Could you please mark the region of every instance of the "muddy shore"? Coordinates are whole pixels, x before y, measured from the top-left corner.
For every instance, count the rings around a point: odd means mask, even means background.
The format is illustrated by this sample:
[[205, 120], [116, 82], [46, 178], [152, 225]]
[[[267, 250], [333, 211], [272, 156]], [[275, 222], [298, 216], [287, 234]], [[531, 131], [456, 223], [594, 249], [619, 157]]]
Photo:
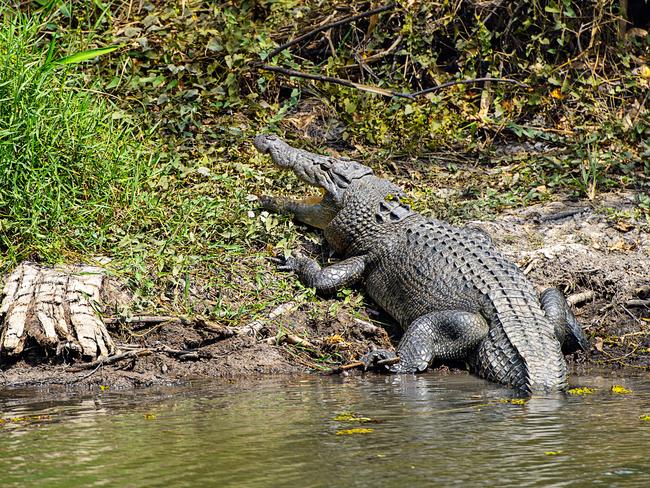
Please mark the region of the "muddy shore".
[[[325, 374], [338, 367], [352, 362], [371, 347], [385, 347], [398, 342], [400, 332], [390, 319], [366, 298], [365, 316], [353, 316], [337, 298], [325, 297], [315, 302], [288, 303], [269, 311], [266, 317], [238, 327], [225, 327], [207, 320], [176, 318], [108, 324], [108, 328], [115, 341], [117, 354], [108, 360], [80, 364], [60, 357], [47, 358], [38, 347], [27, 346], [19, 359], [3, 358], [0, 363], [0, 384], [4, 387], [58, 385], [79, 387], [98, 385], [114, 388], [180, 383], [199, 378], [236, 378], [277, 374]], [[486, 231], [502, 251], [516, 262], [539, 289], [556, 286], [569, 296], [579, 320], [590, 338], [591, 349], [586, 353], [568, 359], [576, 365], [650, 371], [650, 240], [646, 224], [627, 219], [623, 224], [613, 217], [618, 213], [632, 211], [634, 203], [632, 194], [603, 194], [598, 202], [576, 201], [558, 201], [505, 212], [492, 222], [471, 222], [466, 225]], [[295, 279], [269, 268], [279, 279]]]

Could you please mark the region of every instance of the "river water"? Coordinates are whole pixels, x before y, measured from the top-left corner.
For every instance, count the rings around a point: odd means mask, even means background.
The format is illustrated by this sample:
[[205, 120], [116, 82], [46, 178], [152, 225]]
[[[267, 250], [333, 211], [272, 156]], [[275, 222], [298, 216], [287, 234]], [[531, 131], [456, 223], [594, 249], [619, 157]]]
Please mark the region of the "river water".
[[[650, 486], [650, 422], [640, 417], [650, 414], [650, 376], [618, 378], [597, 375], [572, 377], [572, 383], [597, 389], [593, 394], [584, 396], [533, 397], [520, 405], [512, 391], [465, 374], [444, 375], [434, 372], [416, 376], [305, 377], [231, 382], [199, 382], [185, 386], [122, 391], [0, 390], [0, 486], [7, 487], [301, 487], [534, 486]], [[625, 385], [632, 393], [614, 394], [610, 390], [613, 384]], [[350, 420], [351, 416], [371, 419], [367, 422]], [[350, 429], [368, 429], [356, 433]]]

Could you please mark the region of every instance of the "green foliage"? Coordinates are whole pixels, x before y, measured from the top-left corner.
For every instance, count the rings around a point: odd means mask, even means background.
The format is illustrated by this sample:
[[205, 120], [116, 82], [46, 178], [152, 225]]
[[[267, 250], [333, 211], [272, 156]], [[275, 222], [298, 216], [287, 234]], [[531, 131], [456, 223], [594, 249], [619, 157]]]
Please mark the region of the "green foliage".
[[0, 16], [0, 163], [0, 251], [9, 253], [9, 261], [38, 256], [51, 260], [60, 260], [64, 252], [96, 252], [102, 248], [108, 238], [110, 223], [133, 206], [142, 169], [139, 164], [138, 143], [133, 140], [134, 132], [131, 127], [113, 118], [113, 107], [102, 97], [98, 97], [85, 88], [82, 75], [66, 69], [54, 70], [45, 69], [47, 54], [43, 49], [42, 26], [37, 19], [17, 14]]
[[114, 46], [110, 47], [91, 49], [83, 51], [77, 52], [59, 59], [52, 62], [52, 64], [59, 65], [77, 64], [86, 61], [92, 60], [98, 57], [103, 55], [108, 54], [120, 48], [122, 46]]
[[[504, 2], [461, 0], [450, 2], [403, 2], [396, 10], [339, 26], [297, 44], [268, 60], [271, 49], [323, 23], [362, 11], [363, 5], [337, 12], [339, 4], [314, 0], [282, 0], [215, 4], [199, 0], [165, 4], [141, 11], [113, 6], [113, 33], [105, 42], [131, 45], [122, 57], [100, 62], [97, 73], [112, 73], [103, 86], [123, 99], [138, 100], [130, 108], [154, 119], [165, 132], [178, 138], [177, 146], [191, 158], [213, 143], [241, 146], [255, 132], [320, 133], [331, 142], [377, 155], [377, 163], [395, 158], [417, 158], [441, 151], [466, 154], [489, 165], [492, 149], [515, 143], [540, 144], [550, 148], [570, 148], [560, 165], [548, 166], [545, 155], [530, 154], [531, 163], [544, 171], [536, 181], [521, 180], [522, 184], [546, 185], [551, 193], [568, 189], [589, 197], [615, 184], [630, 188], [644, 183], [638, 177], [643, 159], [633, 146], [650, 136], [650, 118], [642, 103], [649, 84], [640, 66], [650, 47], [635, 37], [619, 35], [618, 4], [564, 0]], [[388, 98], [342, 86], [284, 77], [256, 68], [263, 62], [394, 90], [411, 92], [453, 80], [488, 76], [513, 78], [528, 84], [528, 90], [509, 83], [458, 85], [414, 99]], [[79, 11], [77, 23], [90, 25], [107, 12], [103, 11], [90, 15]], [[603, 154], [609, 155], [604, 168], [594, 162]], [[562, 166], [563, 174], [547, 174], [547, 169]], [[597, 156], [578, 155], [586, 146]]]

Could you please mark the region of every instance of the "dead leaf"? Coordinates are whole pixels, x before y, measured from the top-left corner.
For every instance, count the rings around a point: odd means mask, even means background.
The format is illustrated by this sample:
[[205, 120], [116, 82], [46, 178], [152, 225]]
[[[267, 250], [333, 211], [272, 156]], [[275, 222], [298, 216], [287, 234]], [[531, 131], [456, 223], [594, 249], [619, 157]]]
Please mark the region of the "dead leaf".
[[628, 222], [617, 222], [612, 226], [616, 229], [622, 232], [627, 232], [635, 228], [636, 227], [632, 224]]
[[619, 240], [607, 248], [611, 251], [624, 251], [622, 252], [634, 250], [635, 246], [634, 245], [628, 242], [626, 242], [622, 240]]
[[644, 65], [639, 68], [638, 73], [641, 78], [648, 80], [650, 80], [650, 68], [646, 65]]
[[329, 345], [339, 344], [344, 342], [344, 340], [342, 336], [338, 334], [334, 334], [325, 338], [323, 342]]

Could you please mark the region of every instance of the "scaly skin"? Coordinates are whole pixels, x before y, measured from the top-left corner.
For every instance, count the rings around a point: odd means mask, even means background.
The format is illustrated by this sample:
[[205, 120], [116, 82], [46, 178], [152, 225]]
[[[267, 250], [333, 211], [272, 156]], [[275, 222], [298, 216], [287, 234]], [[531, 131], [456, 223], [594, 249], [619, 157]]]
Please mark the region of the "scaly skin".
[[[529, 392], [563, 390], [566, 386], [566, 363], [563, 353], [586, 347], [586, 339], [561, 293], [554, 289], [544, 291], [540, 300], [533, 286], [518, 268], [498, 251], [487, 236], [424, 217], [412, 211], [402, 190], [394, 184], [373, 175], [371, 169], [356, 162], [320, 156], [291, 147], [274, 136], [257, 136], [254, 141], [255, 147], [271, 156], [276, 164], [293, 170], [303, 181], [326, 189], [325, 198], [317, 204], [263, 196], [264, 208], [277, 212], [290, 212], [299, 220], [324, 229], [325, 237], [334, 250], [345, 258], [338, 263], [322, 269], [314, 260], [301, 256], [288, 259], [282, 269], [294, 271], [305, 285], [326, 293], [365, 279], [367, 293], [405, 328], [405, 333], [397, 349], [400, 361], [387, 369], [396, 373], [424, 371], [432, 361], [465, 360], [474, 372], [485, 378]], [[393, 352], [381, 350], [368, 353], [362, 360], [371, 367], [377, 360], [394, 356]]]

